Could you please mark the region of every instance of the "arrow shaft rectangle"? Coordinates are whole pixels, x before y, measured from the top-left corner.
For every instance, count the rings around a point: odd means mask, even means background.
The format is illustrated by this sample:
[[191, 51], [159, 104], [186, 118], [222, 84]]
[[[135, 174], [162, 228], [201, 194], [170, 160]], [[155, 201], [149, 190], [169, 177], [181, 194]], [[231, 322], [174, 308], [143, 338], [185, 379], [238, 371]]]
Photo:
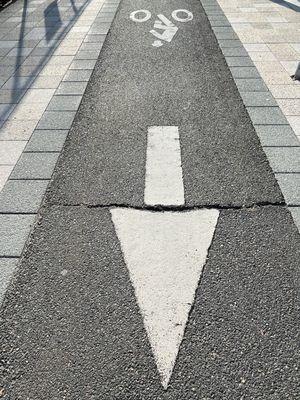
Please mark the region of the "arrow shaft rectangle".
[[147, 205], [184, 205], [184, 190], [182, 173], [180, 144], [178, 127], [174, 126], [155, 126], [148, 129], [147, 156], [146, 164], [145, 193], [144, 200]]

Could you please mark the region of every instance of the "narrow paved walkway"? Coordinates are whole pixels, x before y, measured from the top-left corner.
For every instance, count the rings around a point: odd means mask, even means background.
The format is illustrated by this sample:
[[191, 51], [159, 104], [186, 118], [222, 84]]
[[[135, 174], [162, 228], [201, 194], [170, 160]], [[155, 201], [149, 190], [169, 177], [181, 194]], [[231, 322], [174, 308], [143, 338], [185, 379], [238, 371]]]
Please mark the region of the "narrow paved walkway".
[[[4, 299], [0, 329], [3, 383], [2, 396], [11, 399], [137, 399], [297, 399], [299, 395], [299, 264], [300, 236], [214, 34], [200, 1], [168, 1], [122, 0], [93, 72], [56, 167], [35, 227], [22, 257], [21, 263]], [[220, 12], [212, 2], [210, 14]]]

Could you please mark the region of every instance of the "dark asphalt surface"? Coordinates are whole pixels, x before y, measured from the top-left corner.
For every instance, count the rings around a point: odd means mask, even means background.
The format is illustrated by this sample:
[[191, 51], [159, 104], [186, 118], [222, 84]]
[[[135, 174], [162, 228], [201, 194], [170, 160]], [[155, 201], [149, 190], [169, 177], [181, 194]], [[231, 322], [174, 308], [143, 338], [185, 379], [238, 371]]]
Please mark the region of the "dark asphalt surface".
[[3, 366], [10, 399], [83, 399], [131, 399], [173, 399], [299, 399], [299, 361], [299, 286], [295, 286], [299, 264], [299, 236], [287, 210], [282, 207], [263, 207], [237, 211], [222, 211], [208, 259], [168, 391], [163, 391], [152, 355], [108, 209], [89, 209], [85, 207], [55, 207], [47, 210], [40, 226], [36, 229], [33, 241], [27, 253], [17, 279], [11, 287], [7, 297], [0, 329], [2, 342]]
[[[6, 400], [114, 400], [180, 400], [184, 399], [269, 400], [298, 400], [300, 395], [299, 373], [300, 237], [287, 208], [281, 205], [282, 197], [206, 19], [199, 1], [123, 1], [104, 47], [57, 168], [37, 225], [28, 244], [18, 273], [10, 286], [1, 311], [0, 330], [1, 356], [0, 372]], [[186, 206], [222, 206], [219, 220], [168, 390], [163, 390], [107, 205], [120, 204], [143, 207], [147, 127], [152, 125], [178, 125], [180, 129]], [[150, 9], [153, 14], [161, 12], [169, 16], [174, 9], [187, 8], [194, 13], [194, 21], [182, 25], [173, 41], [159, 49], [153, 49], [149, 25], [135, 24], [128, 19], [130, 12], [142, 8]], [[231, 207], [256, 204], [252, 207], [237, 209]], [[261, 202], [276, 204], [260, 206]]]
[[[187, 206], [202, 205], [239, 206], [260, 203], [276, 203], [282, 200], [280, 192], [228, 68], [222, 55], [205, 14], [198, 0], [187, 1], [171, 0], [166, 1], [123, 0], [88, 87], [82, 104], [72, 129], [51, 189], [50, 203], [59, 204], [91, 204], [98, 205], [121, 204], [135, 206], [143, 206], [147, 130], [149, 126], [174, 125], [179, 127], [182, 155], [185, 194]], [[194, 20], [187, 23], [175, 23], [180, 27], [172, 42], [155, 49], [151, 44], [155, 38], [148, 32], [153, 26], [156, 14], [161, 13], [170, 18], [173, 10], [183, 8], [193, 11]], [[129, 19], [130, 12], [139, 9], [149, 9], [152, 14], [152, 19], [144, 23], [135, 23]]]

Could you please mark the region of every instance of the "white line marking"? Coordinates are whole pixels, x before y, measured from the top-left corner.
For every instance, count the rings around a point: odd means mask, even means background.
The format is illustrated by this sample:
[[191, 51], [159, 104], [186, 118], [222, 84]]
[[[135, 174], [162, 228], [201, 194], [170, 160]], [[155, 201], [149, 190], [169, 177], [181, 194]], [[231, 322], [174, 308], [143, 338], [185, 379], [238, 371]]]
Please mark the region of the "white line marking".
[[[135, 22], [145, 22], [151, 18], [151, 14], [150, 11], [146, 10], [136, 10], [130, 14], [130, 19], [134, 21]], [[140, 14], [138, 13], [145, 14], [145, 16], [141, 18], [139, 18], [138, 19], [137, 14]]]
[[[193, 15], [192, 12], [189, 11], [184, 9], [177, 9], [179, 10], [174, 10], [172, 13], [172, 18], [177, 21], [180, 22], [187, 22], [192, 20], [193, 19]], [[178, 13], [182, 13], [186, 14], [186, 17], [178, 17]]]
[[142, 210], [116, 208], [111, 210], [112, 219], [118, 236], [144, 322], [145, 327], [161, 378], [162, 385], [166, 390], [172, 373], [183, 336], [191, 307], [194, 302], [195, 293], [213, 236], [219, 213], [217, 210], [199, 210], [187, 212], [153, 212]]
[[[160, 47], [163, 45], [163, 41], [167, 42], [171, 42], [173, 38], [178, 30], [178, 27], [171, 21], [167, 17], [162, 14], [158, 14], [156, 19], [154, 23], [154, 29], [148, 31], [153, 35], [160, 40], [155, 40], [151, 45], [155, 47]], [[151, 17], [151, 11], [143, 9], [134, 11], [130, 15], [130, 19], [135, 22], [139, 23], [148, 21]], [[172, 17], [175, 21], [182, 22], [187, 22], [193, 20], [193, 15], [190, 11], [183, 9], [179, 9], [172, 12]], [[157, 33], [157, 29], [163, 31], [162, 33], [158, 32]], [[185, 16], [178, 16], [178, 14], [183, 15], [185, 14]]]
[[184, 205], [184, 190], [182, 174], [180, 145], [178, 127], [174, 126], [155, 126], [148, 129], [147, 157], [146, 164], [145, 191], [144, 200], [147, 205]]
[[[153, 29], [149, 32], [157, 38], [164, 41], [169, 42], [172, 40], [178, 30], [178, 28], [167, 18], [164, 15], [160, 14], [156, 16], [160, 19], [155, 21], [154, 26], [155, 29], [163, 30], [165, 32], [161, 33], [160, 33]], [[156, 41], [151, 45], [158, 47], [157, 45], [157, 41]]]

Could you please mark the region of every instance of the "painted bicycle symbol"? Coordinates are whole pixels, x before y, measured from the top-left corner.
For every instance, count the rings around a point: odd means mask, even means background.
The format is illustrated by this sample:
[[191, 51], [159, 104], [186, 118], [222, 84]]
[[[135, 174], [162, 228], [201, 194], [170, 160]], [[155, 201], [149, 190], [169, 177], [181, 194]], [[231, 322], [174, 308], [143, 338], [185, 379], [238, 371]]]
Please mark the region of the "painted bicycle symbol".
[[[157, 47], [161, 47], [163, 44], [163, 42], [171, 42], [179, 28], [170, 20], [162, 14], [158, 14], [156, 19], [154, 23], [154, 29], [150, 30], [150, 32], [156, 39], [152, 44], [152, 46]], [[192, 20], [193, 16], [192, 12], [184, 9], [179, 9], [173, 11], [171, 15], [174, 21], [184, 23]], [[148, 21], [151, 17], [151, 12], [143, 9], [144, 10], [136, 10], [130, 14], [130, 19], [135, 22], [142, 23]], [[158, 32], [157, 30], [161, 31], [163, 32]]]

